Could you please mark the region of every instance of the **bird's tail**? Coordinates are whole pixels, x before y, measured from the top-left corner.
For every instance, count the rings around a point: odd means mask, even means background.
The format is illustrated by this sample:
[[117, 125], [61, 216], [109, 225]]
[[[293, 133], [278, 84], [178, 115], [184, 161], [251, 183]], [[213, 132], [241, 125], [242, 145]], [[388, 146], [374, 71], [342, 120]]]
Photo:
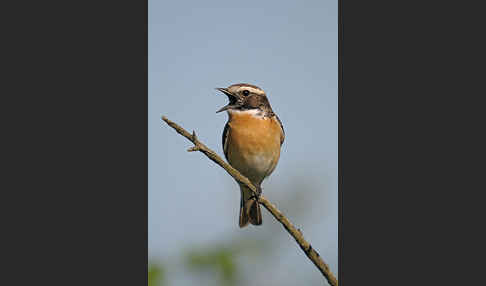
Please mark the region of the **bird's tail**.
[[239, 227], [242, 228], [246, 226], [250, 223], [254, 225], [262, 225], [262, 218], [260, 206], [256, 199], [253, 195], [253, 192], [248, 188], [246, 186], [240, 185], [241, 195], [240, 211], [239, 220]]

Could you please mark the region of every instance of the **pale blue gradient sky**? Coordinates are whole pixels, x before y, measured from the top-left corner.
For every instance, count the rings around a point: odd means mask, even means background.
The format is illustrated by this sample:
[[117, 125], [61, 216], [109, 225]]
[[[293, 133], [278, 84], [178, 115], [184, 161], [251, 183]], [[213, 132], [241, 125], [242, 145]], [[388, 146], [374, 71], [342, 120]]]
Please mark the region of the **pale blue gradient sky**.
[[[284, 124], [286, 135], [279, 164], [273, 174], [263, 185], [265, 197], [279, 206], [280, 188], [302, 174], [313, 183], [317, 195], [303, 206], [309, 213], [306, 220], [291, 219], [304, 233], [337, 275], [338, 189], [338, 36], [337, 1], [171, 1], [149, 0], [149, 104], [148, 108], [149, 144], [149, 222], [149, 258], [162, 258], [177, 255], [179, 250], [192, 245], [214, 242], [234, 235], [251, 237], [259, 228], [251, 227], [240, 230], [237, 225], [240, 190], [224, 170], [199, 153], [188, 153], [189, 142], [160, 120], [162, 114], [191, 131], [195, 128], [201, 141], [222, 156], [221, 134], [228, 116], [224, 113], [214, 113], [227, 102], [227, 98], [213, 89], [217, 87], [225, 87], [233, 83], [244, 82], [257, 85], [265, 90], [273, 108]], [[299, 248], [283, 229], [277, 229], [274, 235], [288, 240], [283, 247], [292, 248], [281, 259], [289, 262], [279, 267], [279, 272], [295, 271], [320, 275], [306, 259]], [[263, 226], [278, 223], [264, 209]], [[179, 280], [177, 285], [191, 285]]]

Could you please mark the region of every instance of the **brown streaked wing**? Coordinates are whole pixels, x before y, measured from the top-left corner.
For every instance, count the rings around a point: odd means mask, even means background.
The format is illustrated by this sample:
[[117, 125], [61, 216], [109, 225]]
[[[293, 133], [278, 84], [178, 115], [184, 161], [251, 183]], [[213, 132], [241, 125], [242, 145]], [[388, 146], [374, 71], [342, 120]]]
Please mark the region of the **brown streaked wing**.
[[275, 116], [282, 130], [282, 134], [283, 136], [281, 138], [281, 143], [280, 141], [281, 145], [282, 145], [285, 139], [285, 133], [283, 125], [281, 121], [277, 115], [275, 113]]
[[227, 150], [227, 142], [229, 127], [229, 122], [227, 122], [224, 128], [222, 136], [222, 144], [225, 157], [228, 161]]

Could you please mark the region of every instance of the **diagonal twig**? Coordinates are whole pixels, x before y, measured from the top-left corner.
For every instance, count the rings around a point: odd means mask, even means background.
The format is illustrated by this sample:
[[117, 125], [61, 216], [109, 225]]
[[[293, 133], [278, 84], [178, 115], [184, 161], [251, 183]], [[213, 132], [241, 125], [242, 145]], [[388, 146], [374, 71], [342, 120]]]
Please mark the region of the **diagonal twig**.
[[[316, 266], [327, 280], [330, 285], [334, 286], [338, 286], [338, 281], [328, 266], [319, 255], [316, 250], [313, 249], [310, 243], [305, 240], [300, 230], [295, 227], [279, 210], [262, 195], [260, 195], [258, 200], [283, 226], [296, 241], [307, 256]], [[199, 141], [194, 130], [192, 134], [181, 127], [164, 116], [161, 117], [166, 123], [180, 134], [192, 142], [194, 146], [188, 149], [189, 152], [198, 151], [202, 152], [210, 159], [219, 165], [229, 173], [236, 181], [245, 185], [249, 188], [256, 194], [257, 190], [255, 186], [248, 179], [226, 162], [212, 150]]]

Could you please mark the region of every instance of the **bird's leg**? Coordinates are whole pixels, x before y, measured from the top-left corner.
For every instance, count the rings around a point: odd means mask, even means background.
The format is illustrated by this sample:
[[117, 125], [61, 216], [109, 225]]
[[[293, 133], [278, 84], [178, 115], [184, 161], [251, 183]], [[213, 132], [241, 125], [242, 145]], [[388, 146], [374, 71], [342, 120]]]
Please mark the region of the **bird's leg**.
[[260, 185], [257, 187], [257, 197], [259, 197], [262, 193], [262, 189]]
[[251, 197], [251, 198], [256, 200], [257, 201], [258, 201], [260, 196], [262, 193], [262, 189], [260, 185], [259, 185], [255, 188], [257, 188], [256, 194], [253, 194]]

